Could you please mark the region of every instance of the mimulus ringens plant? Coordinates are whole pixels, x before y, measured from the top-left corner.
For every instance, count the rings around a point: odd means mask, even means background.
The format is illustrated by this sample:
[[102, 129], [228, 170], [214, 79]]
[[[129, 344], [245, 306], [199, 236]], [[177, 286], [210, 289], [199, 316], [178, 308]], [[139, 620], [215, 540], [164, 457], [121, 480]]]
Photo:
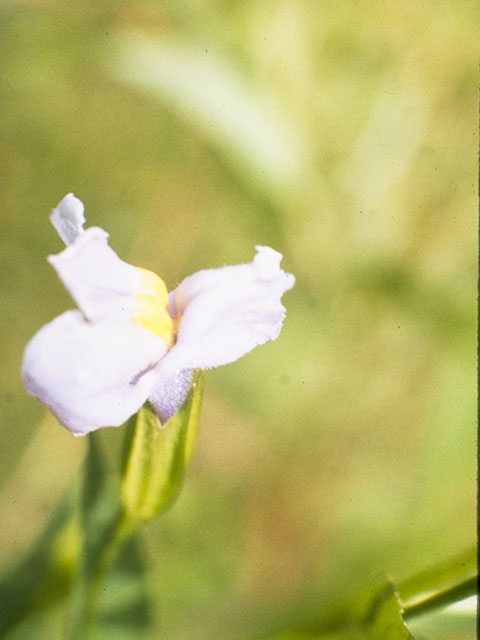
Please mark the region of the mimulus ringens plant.
[[25, 350], [22, 373], [27, 391], [47, 405], [61, 423], [75, 435], [83, 435], [104, 426], [120, 426], [149, 399], [161, 421], [165, 422], [180, 408], [189, 390], [192, 370], [210, 368], [232, 362], [259, 345], [278, 337], [285, 314], [280, 297], [294, 285], [294, 276], [280, 269], [281, 254], [268, 247], [258, 246], [252, 263], [200, 271], [188, 277], [169, 295], [164, 283], [156, 274], [123, 262], [108, 245], [108, 234], [97, 226], [84, 230], [84, 203], [69, 193], [52, 212], [51, 221], [67, 247], [61, 253], [48, 258], [79, 308], [62, 314], [46, 325], [32, 338]]

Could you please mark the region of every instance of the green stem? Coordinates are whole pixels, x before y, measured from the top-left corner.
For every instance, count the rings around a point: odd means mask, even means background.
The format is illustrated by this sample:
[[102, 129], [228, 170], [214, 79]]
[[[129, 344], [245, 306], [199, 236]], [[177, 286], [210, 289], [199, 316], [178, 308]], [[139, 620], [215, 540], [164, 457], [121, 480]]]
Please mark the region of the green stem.
[[409, 618], [429, 613], [437, 608], [446, 606], [460, 601], [466, 598], [477, 594], [478, 584], [478, 577], [474, 576], [446, 590], [438, 592], [431, 596], [404, 608], [404, 618]]

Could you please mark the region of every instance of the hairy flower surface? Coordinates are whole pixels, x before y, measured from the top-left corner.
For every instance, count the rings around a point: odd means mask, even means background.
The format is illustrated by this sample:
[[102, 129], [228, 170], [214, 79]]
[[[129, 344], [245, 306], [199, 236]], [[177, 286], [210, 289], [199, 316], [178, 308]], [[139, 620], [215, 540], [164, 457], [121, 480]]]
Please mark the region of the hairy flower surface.
[[259, 345], [278, 337], [286, 312], [280, 300], [284, 292], [294, 285], [294, 277], [280, 269], [281, 254], [268, 247], [258, 246], [252, 263], [200, 271], [188, 277], [169, 295], [164, 283], [156, 274], [123, 262], [108, 245], [108, 234], [98, 227], [84, 228], [84, 205], [72, 194], [68, 194], [51, 213], [51, 221], [67, 247], [59, 254], [48, 258], [78, 306], [78, 310], [67, 311], [46, 325], [34, 336], [25, 349], [22, 373], [27, 391], [47, 405], [61, 423], [75, 435], [82, 435], [104, 426], [119, 426], [149, 400], [163, 423], [176, 412], [188, 394], [192, 370], [210, 368], [232, 362]]

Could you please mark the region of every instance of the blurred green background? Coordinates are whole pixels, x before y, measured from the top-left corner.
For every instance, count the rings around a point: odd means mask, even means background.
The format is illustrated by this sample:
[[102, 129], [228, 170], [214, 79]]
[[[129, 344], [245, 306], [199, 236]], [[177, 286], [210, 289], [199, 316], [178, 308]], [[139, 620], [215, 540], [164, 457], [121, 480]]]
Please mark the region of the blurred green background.
[[[304, 0], [171, 0], [107, 1], [3, 0], [0, 9], [1, 72], [0, 159], [2, 169], [1, 232], [1, 331], [0, 566], [9, 568], [41, 531], [82, 462], [86, 443], [63, 429], [23, 389], [19, 375], [23, 346], [43, 324], [73, 305], [44, 258], [63, 248], [48, 220], [49, 211], [71, 190], [85, 202], [88, 223], [110, 231], [112, 246], [122, 258], [160, 273], [170, 288], [196, 269], [250, 261], [255, 244], [267, 244], [284, 253], [283, 267], [297, 276], [297, 286], [283, 298], [288, 314], [280, 339], [256, 350], [237, 363], [208, 373], [197, 449], [180, 498], [166, 516], [144, 527], [149, 590], [155, 603], [152, 636], [183, 640], [259, 638], [328, 608], [329, 604], [369, 585], [386, 572], [398, 581], [473, 544], [475, 517], [475, 400], [477, 201], [477, 6], [473, 1], [367, 2], [308, 2]], [[108, 448], [116, 452], [122, 430], [107, 429], [103, 436]]]

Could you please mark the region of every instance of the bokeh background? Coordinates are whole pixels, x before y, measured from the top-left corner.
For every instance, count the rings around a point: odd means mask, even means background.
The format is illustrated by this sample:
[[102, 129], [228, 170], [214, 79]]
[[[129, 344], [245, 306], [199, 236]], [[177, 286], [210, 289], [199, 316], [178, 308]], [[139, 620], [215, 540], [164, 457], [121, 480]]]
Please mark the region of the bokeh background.
[[[254, 351], [237, 363], [208, 373], [197, 449], [182, 492], [172, 510], [143, 529], [148, 561], [148, 587], [155, 603], [152, 636], [176, 640], [257, 638], [288, 626], [367, 586], [385, 573], [398, 580], [466, 549], [474, 540], [475, 494], [475, 401], [477, 202], [477, 8], [473, 1], [427, 0], [404, 4], [393, 1], [308, 2], [304, 0], [172, 0], [106, 1], [3, 0], [0, 7], [1, 317], [0, 566], [7, 569], [30, 546], [77, 473], [85, 452], [85, 440], [72, 438], [23, 388], [19, 376], [23, 347], [37, 329], [73, 304], [44, 258], [63, 248], [48, 220], [49, 211], [70, 190], [85, 202], [88, 222], [110, 231], [112, 246], [123, 259], [158, 272], [170, 288], [196, 269], [250, 261], [255, 243], [270, 245], [284, 254], [283, 267], [297, 276], [297, 286], [283, 298], [288, 314], [280, 339]], [[110, 451], [117, 451], [122, 430], [108, 429], [102, 435]]]

